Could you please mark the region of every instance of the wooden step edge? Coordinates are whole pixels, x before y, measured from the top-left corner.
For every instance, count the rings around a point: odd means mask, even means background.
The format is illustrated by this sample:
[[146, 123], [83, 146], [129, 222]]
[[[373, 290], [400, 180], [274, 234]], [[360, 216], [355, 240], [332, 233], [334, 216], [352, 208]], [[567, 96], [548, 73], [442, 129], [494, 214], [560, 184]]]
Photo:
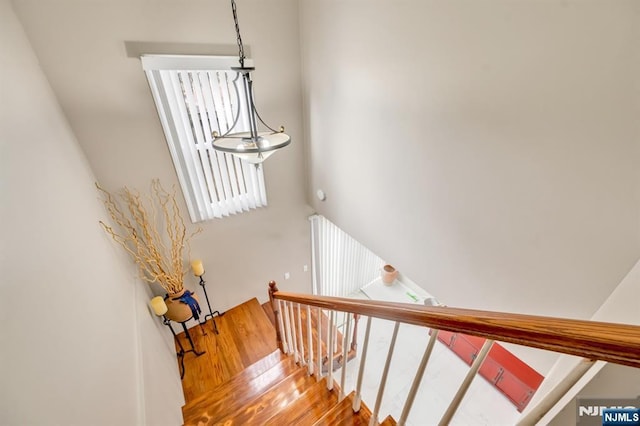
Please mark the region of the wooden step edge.
[[329, 426], [338, 424], [343, 425], [360, 425], [367, 426], [370, 418], [371, 418], [371, 412], [366, 404], [362, 403], [359, 412], [355, 413], [352, 408], [355, 394], [354, 390], [324, 415], [313, 424], [315, 426]]
[[[372, 413], [371, 411], [364, 401], [361, 401], [359, 413], [366, 417], [367, 420], [371, 418], [372, 417]], [[355, 398], [355, 391], [354, 391], [347, 397], [352, 401], [352, 403]]]
[[202, 393], [184, 404], [182, 408], [183, 414], [189, 407], [200, 404], [204, 400], [209, 399], [214, 394], [221, 391], [226, 386], [233, 386], [233, 383], [240, 381], [250, 381], [255, 378], [260, 376], [289, 358], [278, 349], [275, 350], [275, 351], [253, 364], [243, 370], [232, 377], [230, 379], [207, 391]]
[[311, 386], [291, 404], [276, 414], [266, 422], [264, 426], [291, 425], [309, 425], [329, 411], [338, 403], [338, 393], [334, 390], [327, 389], [327, 379], [323, 378], [315, 383]]
[[240, 372], [233, 376], [228, 380], [220, 385], [221, 386], [231, 381], [240, 379], [244, 377], [248, 377], [255, 378], [277, 365], [288, 357], [288, 356], [278, 349], [252, 364]]
[[225, 426], [240, 425], [242, 426], [252, 424], [261, 425], [280, 411], [282, 407], [290, 405], [307, 389], [317, 383], [313, 376], [309, 376], [304, 369], [297, 369], [296, 371], [272, 386], [266, 391], [257, 396], [234, 411], [205, 424], [224, 424]]
[[297, 366], [293, 360], [288, 357], [264, 373], [248, 381], [229, 382], [216, 390], [208, 393], [206, 399], [202, 399], [196, 404], [191, 403], [183, 409], [184, 425], [210, 424], [249, 403], [261, 395], [299, 371], [306, 373]]
[[388, 415], [380, 425], [381, 426], [396, 426], [397, 424], [397, 423], [394, 418], [390, 415]]

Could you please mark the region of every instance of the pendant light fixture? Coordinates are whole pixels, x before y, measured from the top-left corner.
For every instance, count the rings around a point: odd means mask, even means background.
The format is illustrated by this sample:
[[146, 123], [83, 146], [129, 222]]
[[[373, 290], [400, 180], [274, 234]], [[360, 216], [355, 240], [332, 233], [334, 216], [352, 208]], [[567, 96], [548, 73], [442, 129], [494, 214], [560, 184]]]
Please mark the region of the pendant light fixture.
[[[231, 0], [232, 9], [239, 51], [239, 61], [240, 67], [231, 68], [239, 74], [233, 84], [242, 84], [244, 99], [242, 103], [239, 98], [241, 92], [236, 86], [236, 93], [238, 97], [238, 107], [233, 124], [222, 136], [213, 131], [213, 148], [219, 151], [230, 153], [256, 165], [256, 167], [277, 150], [290, 145], [290, 137], [284, 133], [284, 127], [280, 126], [279, 130], [273, 129], [264, 122], [256, 110], [253, 93], [253, 84], [250, 73], [256, 69], [252, 67], [245, 67], [245, 59], [244, 50], [238, 23], [236, 1]], [[241, 115], [245, 118], [249, 127], [249, 131], [233, 133]], [[258, 120], [268, 131], [258, 131]]]

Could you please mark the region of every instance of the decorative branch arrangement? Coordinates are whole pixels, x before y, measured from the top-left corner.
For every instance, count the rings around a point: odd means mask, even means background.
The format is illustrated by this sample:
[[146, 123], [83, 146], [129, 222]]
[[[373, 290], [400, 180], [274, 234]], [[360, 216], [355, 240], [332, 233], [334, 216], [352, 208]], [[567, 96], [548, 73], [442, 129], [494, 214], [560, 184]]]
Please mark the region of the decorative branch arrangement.
[[175, 198], [175, 188], [168, 193], [156, 178], [151, 185], [151, 194], [144, 196], [126, 187], [116, 196], [104, 189], [96, 182], [96, 187], [102, 194], [104, 204], [115, 225], [115, 229], [101, 221], [99, 222], [105, 231], [131, 256], [138, 266], [141, 278], [150, 283], [158, 283], [167, 293], [176, 293], [183, 290], [183, 276], [188, 271], [184, 268], [183, 251], [194, 234], [201, 232], [200, 227], [187, 237], [186, 228]]

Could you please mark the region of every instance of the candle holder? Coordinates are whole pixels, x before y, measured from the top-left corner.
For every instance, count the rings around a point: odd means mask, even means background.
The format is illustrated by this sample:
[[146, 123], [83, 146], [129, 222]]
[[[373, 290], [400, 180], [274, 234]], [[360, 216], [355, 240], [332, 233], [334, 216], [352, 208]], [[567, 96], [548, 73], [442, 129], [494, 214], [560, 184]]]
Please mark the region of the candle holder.
[[200, 276], [199, 274], [199, 280], [200, 278], [199, 285], [202, 287], [205, 297], [209, 311], [209, 314], [204, 315], [204, 320], [205, 324], [209, 317], [212, 319], [214, 332], [215, 334], [219, 334], [215, 320], [215, 315], [222, 316], [225, 312], [221, 313], [218, 311], [212, 311], [208, 297], [206, 289], [206, 283], [204, 279], [203, 280], [204, 270]]
[[186, 336], [190, 344], [191, 349], [185, 350], [183, 346], [171, 325], [171, 321], [167, 317], [163, 315], [163, 323], [170, 329], [175, 341], [177, 342], [180, 350], [176, 353], [180, 363], [180, 376], [183, 380], [185, 372], [184, 359], [186, 353], [193, 352], [197, 356], [203, 355], [207, 351], [198, 352], [195, 347], [192, 339], [186, 326], [186, 321], [181, 323], [184, 330]]

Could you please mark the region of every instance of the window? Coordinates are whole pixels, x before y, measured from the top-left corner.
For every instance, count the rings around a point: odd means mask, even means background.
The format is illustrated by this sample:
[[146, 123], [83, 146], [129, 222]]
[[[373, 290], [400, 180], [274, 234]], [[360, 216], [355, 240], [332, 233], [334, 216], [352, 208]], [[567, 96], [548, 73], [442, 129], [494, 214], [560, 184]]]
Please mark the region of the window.
[[[224, 217], [267, 205], [266, 192], [262, 167], [251, 164], [229, 154], [214, 150], [212, 146], [212, 131], [223, 134], [233, 125], [239, 102], [245, 102], [242, 84], [237, 86], [233, 83], [238, 76], [230, 67], [239, 65], [237, 57], [145, 55], [141, 57], [143, 68], [147, 76], [192, 222]], [[249, 130], [245, 118], [241, 117], [234, 132]], [[251, 67], [250, 60], [244, 62]]]

